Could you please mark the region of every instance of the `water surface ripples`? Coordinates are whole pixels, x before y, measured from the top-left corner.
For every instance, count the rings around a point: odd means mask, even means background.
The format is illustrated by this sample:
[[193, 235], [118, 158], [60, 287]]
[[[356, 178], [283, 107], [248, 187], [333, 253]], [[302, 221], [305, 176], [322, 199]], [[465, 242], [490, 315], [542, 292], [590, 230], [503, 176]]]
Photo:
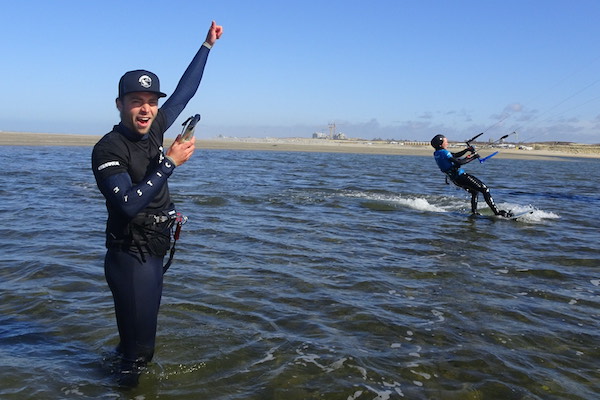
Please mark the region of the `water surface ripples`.
[[155, 358], [135, 390], [124, 392], [115, 387], [109, 375], [112, 348], [118, 343], [111, 297], [102, 273], [105, 208], [89, 167], [90, 147], [0, 147], [4, 172], [0, 178], [0, 249], [3, 258], [0, 273], [0, 397], [4, 399], [108, 398], [177, 399], [592, 399], [600, 392], [599, 312], [600, 261], [597, 182], [591, 182], [600, 164], [598, 159], [520, 160], [497, 159], [468, 169], [488, 184], [501, 208], [532, 212], [518, 222], [469, 216], [467, 194], [447, 185], [430, 157], [278, 152], [200, 151], [171, 178], [171, 192], [180, 210], [190, 218], [183, 231], [175, 262], [166, 276]]

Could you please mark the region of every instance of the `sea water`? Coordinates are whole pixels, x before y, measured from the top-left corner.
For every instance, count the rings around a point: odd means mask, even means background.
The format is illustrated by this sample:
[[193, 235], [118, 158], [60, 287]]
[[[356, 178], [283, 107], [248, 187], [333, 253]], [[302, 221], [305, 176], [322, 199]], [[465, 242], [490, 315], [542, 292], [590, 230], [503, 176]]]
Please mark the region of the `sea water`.
[[[169, 180], [173, 199], [189, 220], [183, 228], [174, 263], [166, 275], [155, 357], [135, 389], [125, 391], [116, 387], [110, 373], [112, 352], [118, 340], [111, 295], [103, 276], [105, 207], [90, 170], [90, 147], [0, 147], [0, 378], [0, 399], [546, 399], [593, 399], [600, 393], [600, 275], [598, 159], [509, 160], [498, 158], [465, 167], [487, 184], [500, 208], [515, 212], [532, 211], [518, 221], [469, 216], [469, 195], [445, 181], [431, 157], [262, 151], [197, 151], [191, 161], [177, 169]], [[491, 214], [481, 199], [481, 213]]]

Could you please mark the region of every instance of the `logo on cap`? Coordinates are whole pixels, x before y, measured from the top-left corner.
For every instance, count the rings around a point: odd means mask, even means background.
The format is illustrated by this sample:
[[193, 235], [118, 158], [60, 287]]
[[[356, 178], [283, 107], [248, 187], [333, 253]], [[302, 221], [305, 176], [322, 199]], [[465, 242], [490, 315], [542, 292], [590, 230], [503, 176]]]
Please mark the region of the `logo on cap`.
[[138, 80], [141, 86], [145, 88], [147, 88], [151, 87], [152, 83], [152, 79], [147, 75], [142, 75]]

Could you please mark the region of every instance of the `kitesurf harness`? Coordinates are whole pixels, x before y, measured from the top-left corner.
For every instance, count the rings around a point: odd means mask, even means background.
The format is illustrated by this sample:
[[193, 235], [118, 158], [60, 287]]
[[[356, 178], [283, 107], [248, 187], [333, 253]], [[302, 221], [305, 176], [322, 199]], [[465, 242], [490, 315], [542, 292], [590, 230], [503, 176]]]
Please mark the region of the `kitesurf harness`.
[[[170, 250], [169, 257], [166, 263], [163, 267], [163, 273], [165, 273], [171, 265], [175, 254], [177, 240], [179, 239], [182, 225], [188, 220], [186, 216], [173, 210], [169, 210], [157, 215], [153, 214], [143, 213], [139, 214], [128, 223], [123, 236], [117, 238], [114, 234], [107, 235], [107, 247], [118, 247], [124, 250], [128, 250], [134, 248], [140, 255], [142, 262], [146, 262], [146, 254], [158, 257], [164, 257]], [[171, 245], [171, 234], [173, 233], [173, 242]]]

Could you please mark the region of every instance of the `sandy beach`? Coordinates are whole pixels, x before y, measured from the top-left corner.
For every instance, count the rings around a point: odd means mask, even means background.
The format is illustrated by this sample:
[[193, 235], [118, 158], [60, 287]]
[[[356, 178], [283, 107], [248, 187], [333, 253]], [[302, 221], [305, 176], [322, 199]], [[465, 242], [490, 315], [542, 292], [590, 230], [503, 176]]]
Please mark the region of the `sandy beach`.
[[[333, 140], [298, 138], [220, 138], [218, 139], [197, 139], [196, 146], [200, 149], [282, 151], [324, 152], [339, 153], [384, 154], [395, 155], [432, 155], [432, 150], [428, 143], [420, 142], [395, 142], [352, 140]], [[600, 158], [600, 145], [563, 144], [559, 145], [539, 144], [527, 144], [533, 149], [500, 149], [484, 148], [484, 144], [480, 144], [478, 148], [481, 155], [484, 156], [497, 150], [501, 151], [496, 157], [502, 158], [525, 159], [553, 159], [565, 157], [575, 157]], [[99, 140], [100, 136], [90, 135], [11, 132], [0, 132], [0, 146], [92, 146]], [[168, 138], [164, 141], [167, 146], [172, 142], [173, 138]]]

